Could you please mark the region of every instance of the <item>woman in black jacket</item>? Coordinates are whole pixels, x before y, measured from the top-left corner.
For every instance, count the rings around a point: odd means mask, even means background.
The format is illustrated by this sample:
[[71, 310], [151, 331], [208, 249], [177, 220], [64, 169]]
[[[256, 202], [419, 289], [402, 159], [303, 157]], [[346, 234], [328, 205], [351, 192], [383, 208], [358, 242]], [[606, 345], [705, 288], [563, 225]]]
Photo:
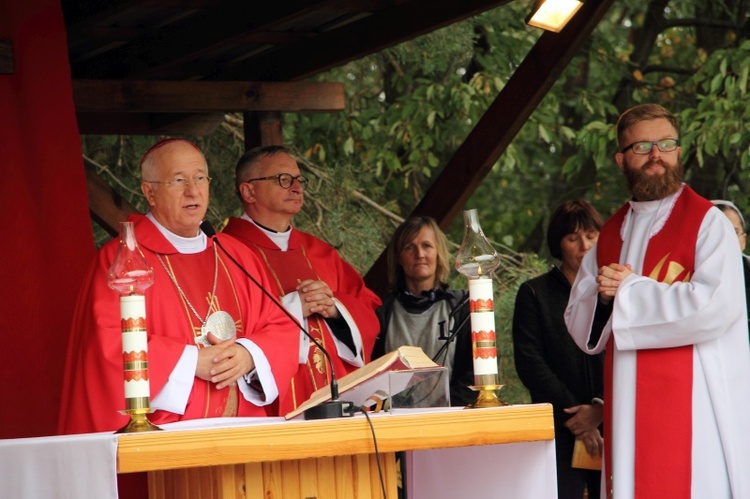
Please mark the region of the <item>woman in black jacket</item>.
[[572, 468], [571, 463], [575, 441], [581, 439], [590, 455], [600, 455], [603, 441], [599, 428], [602, 420], [603, 354], [591, 356], [580, 350], [569, 335], [564, 320], [564, 313], [579, 266], [585, 253], [595, 245], [604, 221], [594, 207], [582, 200], [565, 202], [556, 208], [551, 218], [547, 234], [547, 242], [552, 256], [560, 260], [560, 264], [545, 274], [525, 282], [520, 286], [516, 299], [513, 321], [513, 337], [515, 365], [521, 380], [529, 390], [533, 403], [549, 403], [553, 405], [557, 462], [558, 495], [560, 499], [582, 499], [586, 487], [590, 499], [599, 499], [601, 472]]

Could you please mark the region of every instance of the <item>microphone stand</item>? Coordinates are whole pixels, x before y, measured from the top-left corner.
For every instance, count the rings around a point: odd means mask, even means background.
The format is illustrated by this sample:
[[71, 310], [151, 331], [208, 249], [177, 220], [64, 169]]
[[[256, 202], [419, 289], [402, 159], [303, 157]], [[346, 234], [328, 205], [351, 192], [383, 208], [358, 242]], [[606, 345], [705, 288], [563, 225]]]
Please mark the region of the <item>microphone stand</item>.
[[[437, 362], [437, 360], [442, 353], [447, 349], [450, 344], [455, 338], [469, 318], [470, 318], [470, 314], [468, 314], [459, 325], [454, 324], [451, 333], [445, 342], [432, 358], [433, 362]], [[449, 322], [451, 318], [458, 313], [463, 306], [468, 303], [469, 299], [468, 294], [467, 297], [460, 301], [449, 314], [448, 318]]]
[[357, 410], [352, 402], [343, 401], [339, 400], [338, 383], [336, 377], [333, 363], [330, 355], [319, 341], [311, 335], [289, 311], [248, 272], [223, 246], [217, 238], [215, 230], [210, 222], [204, 220], [200, 225], [201, 229], [243, 273], [247, 277], [307, 336], [324, 354], [330, 367], [331, 379], [330, 387], [331, 393], [331, 401], [310, 408], [303, 412], [305, 420], [314, 419], [324, 419], [346, 417], [351, 417]]
[[471, 315], [467, 315], [459, 325], [454, 329], [449, 337], [446, 341], [441, 347], [435, 355], [432, 360], [437, 363], [437, 358], [446, 350], [452, 341], [453, 341], [464, 325], [469, 319]]

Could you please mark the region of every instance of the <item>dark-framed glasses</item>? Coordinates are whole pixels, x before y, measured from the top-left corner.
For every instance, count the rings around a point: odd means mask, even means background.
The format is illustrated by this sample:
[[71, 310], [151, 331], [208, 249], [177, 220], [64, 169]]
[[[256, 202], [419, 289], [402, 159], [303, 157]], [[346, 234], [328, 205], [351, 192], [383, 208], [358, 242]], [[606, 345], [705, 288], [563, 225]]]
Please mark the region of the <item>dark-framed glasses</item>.
[[678, 139], [663, 139], [658, 141], [637, 141], [632, 143], [621, 150], [624, 153], [630, 149], [637, 155], [646, 155], [651, 153], [653, 147], [656, 146], [659, 151], [664, 152], [671, 152], [676, 150], [680, 143]]
[[294, 176], [290, 174], [286, 173], [281, 173], [276, 175], [256, 178], [250, 179], [244, 182], [248, 183], [256, 181], [267, 180], [277, 180], [280, 186], [285, 189], [289, 189], [293, 184], [295, 180], [305, 189], [309, 181], [307, 178], [301, 175]]
[[194, 185], [200, 187], [210, 184], [211, 177], [203, 175], [193, 176], [192, 179], [182, 176], [178, 176], [169, 181], [163, 181], [143, 180], [146, 182], [158, 184], [166, 184], [170, 188], [180, 190], [187, 189], [190, 185]]

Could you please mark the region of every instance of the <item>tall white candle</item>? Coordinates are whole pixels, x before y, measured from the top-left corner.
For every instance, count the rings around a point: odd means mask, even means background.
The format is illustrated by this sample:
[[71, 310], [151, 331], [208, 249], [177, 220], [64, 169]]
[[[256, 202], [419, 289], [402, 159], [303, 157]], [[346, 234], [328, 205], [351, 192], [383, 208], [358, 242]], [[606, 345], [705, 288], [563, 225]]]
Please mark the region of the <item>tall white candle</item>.
[[492, 385], [497, 384], [498, 370], [494, 310], [494, 300], [492, 279], [488, 277], [481, 277], [468, 280], [470, 302], [474, 376], [476, 385]]
[[150, 386], [148, 374], [148, 348], [146, 324], [146, 316], [145, 297], [141, 295], [120, 296], [121, 323], [122, 327], [122, 345], [124, 376], [124, 388], [127, 410], [150, 408]]

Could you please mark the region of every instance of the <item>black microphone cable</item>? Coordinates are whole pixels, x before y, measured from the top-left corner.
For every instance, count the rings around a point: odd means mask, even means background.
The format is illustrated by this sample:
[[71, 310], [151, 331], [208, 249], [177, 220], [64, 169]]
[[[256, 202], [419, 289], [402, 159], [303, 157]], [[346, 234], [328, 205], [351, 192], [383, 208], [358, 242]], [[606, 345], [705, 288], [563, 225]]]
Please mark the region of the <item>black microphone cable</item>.
[[341, 417], [351, 417], [357, 409], [353, 407], [353, 403], [339, 400], [338, 384], [333, 363], [329, 354], [321, 343], [309, 333], [291, 313], [244, 268], [223, 246], [217, 237], [213, 225], [208, 221], [203, 221], [200, 225], [201, 229], [244, 274], [312, 341], [324, 354], [329, 365], [331, 374], [331, 401], [308, 409], [304, 413], [305, 419], [323, 419]]
[[357, 412], [362, 412], [367, 420], [372, 436], [381, 489], [384, 499], [387, 499], [385, 483], [381, 464], [381, 460], [374, 428], [366, 407], [356, 407], [350, 402], [343, 402], [339, 400], [338, 385], [332, 361], [329, 354], [316, 338], [312, 337], [293, 315], [272, 295], [225, 249], [216, 236], [216, 232], [210, 222], [205, 221], [200, 224], [200, 228], [255, 285], [276, 305], [281, 309], [284, 313], [325, 355], [331, 370], [331, 402], [309, 409], [304, 412], [305, 419], [322, 419], [336, 417], [351, 417]]
[[374, 450], [378, 471], [381, 489], [384, 499], [388, 499], [387, 498], [385, 483], [381, 463], [381, 458], [378, 447], [377, 440], [373, 424], [371, 420], [366, 407], [363, 406], [355, 409], [362, 412], [367, 420], [369, 426], [371, 431], [374, 446]]

